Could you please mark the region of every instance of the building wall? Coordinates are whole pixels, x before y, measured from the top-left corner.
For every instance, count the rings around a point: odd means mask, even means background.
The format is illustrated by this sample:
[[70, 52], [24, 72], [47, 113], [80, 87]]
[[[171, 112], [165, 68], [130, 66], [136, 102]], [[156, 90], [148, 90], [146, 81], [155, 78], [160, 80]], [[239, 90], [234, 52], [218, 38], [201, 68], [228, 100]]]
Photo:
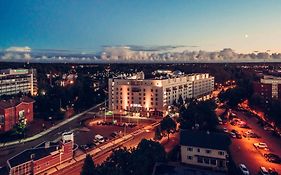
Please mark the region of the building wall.
[[72, 159], [73, 157], [73, 152], [72, 148], [73, 144], [72, 142], [68, 142], [63, 145], [61, 149], [53, 153], [53, 154], [38, 160], [34, 161], [34, 174], [39, 174], [39, 173], [47, 170], [54, 166], [59, 165], [59, 164]]
[[1, 130], [0, 131], [1, 131], [5, 132], [10, 130], [13, 129], [14, 126], [17, 120], [16, 121], [16, 117], [15, 108], [11, 107], [13, 108], [1, 109], [0, 111], [1, 115], [4, 115], [4, 122], [1, 128], [3, 129]]
[[[225, 150], [221, 150], [209, 149], [199, 147], [185, 146], [182, 145], [181, 148], [181, 162], [183, 163], [200, 166], [204, 167], [208, 167], [221, 170], [227, 170], [226, 162], [228, 155], [226, 151]], [[218, 166], [221, 162], [223, 165], [223, 167]], [[201, 161], [197, 159], [201, 159], [203, 161]]]
[[143, 113], [145, 114], [151, 111], [157, 111], [165, 113], [168, 106], [173, 104], [173, 102], [178, 100], [180, 96], [184, 99], [193, 98], [200, 98], [203, 96], [207, 96], [213, 91], [214, 87], [214, 77], [209, 76], [209, 74], [196, 74], [194, 75], [189, 75], [168, 79], [109, 79], [109, 109], [117, 113], [124, 113], [124, 111], [133, 111]]
[[19, 113], [20, 111], [24, 111], [24, 115], [27, 120], [27, 123], [29, 123], [33, 121], [33, 103], [29, 103], [21, 102], [21, 103], [14, 107], [4, 109], [0, 109], [0, 115], [4, 115], [4, 123], [0, 123], [0, 131], [2, 132], [6, 132], [12, 129], [14, 129], [13, 128], [19, 120]]
[[22, 175], [33, 174], [33, 175], [42, 173], [42, 172], [47, 170], [64, 162], [72, 159], [73, 157], [73, 149], [72, 151], [73, 142], [68, 142], [64, 144], [63, 144], [61, 149], [58, 150], [52, 153], [52, 154], [42, 158], [34, 161], [30, 161], [20, 165], [16, 167], [13, 167], [10, 171], [10, 175]]
[[27, 161], [29, 162], [25, 162], [25, 163], [18, 166], [14, 167], [10, 170], [9, 175], [33, 175], [33, 162], [31, 161]]

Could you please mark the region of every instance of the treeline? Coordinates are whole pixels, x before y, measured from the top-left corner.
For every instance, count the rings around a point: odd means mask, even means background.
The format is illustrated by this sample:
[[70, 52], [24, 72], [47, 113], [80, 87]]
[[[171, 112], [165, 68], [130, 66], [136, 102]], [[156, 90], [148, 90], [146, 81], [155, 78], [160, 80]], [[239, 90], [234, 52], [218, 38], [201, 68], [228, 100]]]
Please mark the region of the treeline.
[[94, 161], [93, 161], [91, 156], [87, 155], [80, 175], [143, 175], [148, 174], [146, 175], [152, 174], [153, 168], [156, 162], [167, 162], [167, 155], [163, 147], [160, 143], [149, 140], [143, 139], [136, 148], [129, 149], [121, 148], [114, 150], [111, 156], [107, 158], [107, 160], [100, 165], [94, 165]]

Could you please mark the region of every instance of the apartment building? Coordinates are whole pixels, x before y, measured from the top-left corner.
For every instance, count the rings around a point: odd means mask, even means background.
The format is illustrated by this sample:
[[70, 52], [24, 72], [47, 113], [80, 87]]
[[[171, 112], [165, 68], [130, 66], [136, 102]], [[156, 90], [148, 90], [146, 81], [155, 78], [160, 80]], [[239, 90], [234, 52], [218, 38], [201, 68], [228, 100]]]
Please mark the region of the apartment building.
[[43, 172], [51, 168], [69, 160], [73, 159], [74, 140], [74, 136], [72, 132], [62, 133], [62, 139], [59, 143], [46, 142], [42, 144], [37, 147], [25, 150], [8, 160], [7, 163], [9, 170], [9, 175], [29, 175], [44, 174]]
[[210, 98], [210, 94], [214, 89], [214, 78], [208, 74], [190, 74], [186, 75], [182, 74], [174, 74], [167, 76], [163, 76], [155, 77], [151, 79], [145, 79], [145, 76], [143, 72], [140, 72], [130, 77], [118, 77], [109, 79], [109, 109], [115, 113], [119, 114], [130, 113], [133, 115], [150, 117], [153, 116], [162, 116], [166, 114], [168, 107], [180, 98], [185, 99], [195, 98], [199, 99], [206, 99]]
[[37, 94], [37, 87], [36, 70], [34, 69], [3, 69], [5, 70], [0, 70], [0, 96], [5, 95], [10, 95], [17, 94], [20, 92], [25, 93], [29, 93], [33, 96]]
[[253, 86], [254, 88], [254, 94], [255, 94], [263, 98], [266, 103], [268, 103], [268, 100], [274, 99], [278, 99], [281, 100], [281, 77], [278, 77], [270, 75], [264, 75], [260, 80], [259, 82], [254, 82]]
[[180, 134], [181, 157], [181, 162], [186, 164], [198, 166], [208, 168], [215, 170], [227, 171], [228, 152], [227, 152], [229, 144], [230, 144], [230, 140], [228, 136], [222, 133], [212, 133], [199, 131], [189, 130], [183, 130]]

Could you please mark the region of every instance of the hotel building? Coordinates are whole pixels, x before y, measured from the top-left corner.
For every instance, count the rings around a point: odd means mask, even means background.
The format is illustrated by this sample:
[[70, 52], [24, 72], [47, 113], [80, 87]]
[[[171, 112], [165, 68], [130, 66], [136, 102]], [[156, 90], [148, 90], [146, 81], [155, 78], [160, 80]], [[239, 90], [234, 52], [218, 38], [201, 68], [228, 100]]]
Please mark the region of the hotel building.
[[25, 93], [29, 93], [32, 95], [36, 95], [37, 93], [37, 87], [36, 70], [34, 69], [3, 69], [5, 70], [0, 70], [0, 96], [5, 95], [12, 95], [17, 94], [20, 92]]
[[150, 117], [153, 116], [161, 116], [165, 115], [167, 111], [169, 106], [171, 105], [181, 97], [183, 100], [192, 98], [201, 99], [207, 99], [210, 97], [210, 93], [214, 90], [214, 78], [208, 74], [190, 74], [186, 75], [177, 73], [171, 74], [167, 76], [154, 77], [153, 79], [145, 79], [143, 72], [140, 72], [130, 77], [120, 77], [109, 79], [109, 110], [113, 111], [116, 114], [121, 114], [130, 113], [133, 115]]

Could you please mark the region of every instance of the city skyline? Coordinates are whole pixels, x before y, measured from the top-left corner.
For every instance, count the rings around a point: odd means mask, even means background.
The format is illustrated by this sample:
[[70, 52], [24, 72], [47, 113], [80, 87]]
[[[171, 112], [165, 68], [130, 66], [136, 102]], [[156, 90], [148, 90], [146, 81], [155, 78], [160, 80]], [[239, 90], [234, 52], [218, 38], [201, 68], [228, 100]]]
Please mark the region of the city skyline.
[[209, 51], [218, 51], [228, 47], [239, 53], [251, 53], [255, 51], [262, 52], [281, 52], [280, 46], [281, 42], [275, 38], [280, 38], [281, 34], [280, 28], [281, 24], [279, 19], [281, 8], [281, 4], [276, 1], [238, 1], [228, 2], [219, 0], [211, 1], [153, 1], [96, 1], [85, 1], [81, 2], [75, 1], [0, 1], [0, 8], [1, 9], [0, 48], [5, 50], [11, 47], [23, 47], [27, 46], [33, 50], [47, 49], [60, 50], [67, 50], [96, 53], [104, 51], [104, 46], [127, 46], [136, 45], [149, 47], [154, 46], [187, 46], [187, 50], [194, 51], [202, 50]]

